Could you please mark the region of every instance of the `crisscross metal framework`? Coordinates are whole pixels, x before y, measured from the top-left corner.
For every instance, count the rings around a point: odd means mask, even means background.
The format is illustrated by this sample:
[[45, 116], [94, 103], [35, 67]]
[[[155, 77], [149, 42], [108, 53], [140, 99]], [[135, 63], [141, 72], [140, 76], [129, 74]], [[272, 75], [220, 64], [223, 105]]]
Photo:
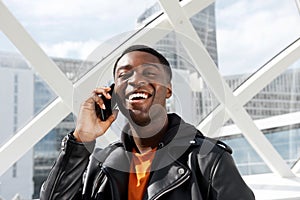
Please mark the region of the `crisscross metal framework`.
[[[83, 91], [87, 91], [97, 79], [101, 66], [111, 63], [124, 48], [129, 45], [138, 42], [145, 42], [154, 44], [168, 32], [175, 31], [182, 34], [180, 40], [191, 59], [204, 80], [215, 96], [220, 103], [199, 125], [198, 128], [209, 136], [214, 136], [217, 131], [223, 130], [218, 127], [211, 126], [211, 124], [226, 122], [229, 118], [233, 120], [243, 135], [272, 171], [280, 177], [287, 178], [297, 178], [297, 174], [300, 173], [300, 160], [295, 164], [292, 169], [288, 166], [270, 142], [265, 137], [261, 131], [261, 127], [254, 121], [251, 118], [243, 106], [262, 89], [278, 76], [292, 64], [300, 59], [300, 40], [296, 41], [283, 51], [271, 60], [242, 84], [239, 88], [232, 92], [220, 74], [193, 27], [189, 18], [215, 1], [211, 0], [195, 0], [176, 2], [178, 1], [158, 0], [163, 10], [165, 12], [149, 25], [147, 29], [139, 31], [111, 54], [74, 84], [68, 80], [58, 67], [46, 54], [0, 0], [0, 27], [2, 31], [7, 37], [23, 55], [31, 65], [56, 93], [59, 96], [29, 123], [18, 132], [5, 144], [0, 149], [0, 175], [4, 173], [10, 166], [20, 158], [64, 118], [73, 111], [72, 93], [74, 90]], [[288, 121], [287, 119], [287, 124], [299, 123], [300, 120]], [[106, 135], [108, 141], [114, 139], [111, 135]], [[299, 113], [291, 113], [291, 114], [299, 116]], [[156, 31], [162, 29], [166, 31]], [[275, 124], [277, 119], [273, 119]], [[262, 124], [265, 120], [260, 120]], [[272, 124], [272, 120], [267, 122]]]

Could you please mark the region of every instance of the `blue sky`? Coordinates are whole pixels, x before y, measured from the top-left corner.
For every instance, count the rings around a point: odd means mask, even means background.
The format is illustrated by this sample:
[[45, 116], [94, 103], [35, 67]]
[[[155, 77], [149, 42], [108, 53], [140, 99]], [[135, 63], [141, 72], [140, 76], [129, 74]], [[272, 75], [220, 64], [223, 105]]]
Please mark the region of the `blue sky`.
[[[154, 0], [116, 0], [112, 1], [96, 0], [41, 0], [37, 1], [29, 0], [24, 1], [20, 0], [2, 0], [5, 4], [48, 55], [56, 57], [61, 57], [85, 59], [90, 53], [104, 41], [118, 34], [135, 29], [135, 20], [141, 13], [155, 2]], [[217, 40], [220, 69], [224, 74], [229, 74], [251, 72], [255, 70], [262, 65], [275, 54], [299, 37], [300, 33], [300, 17], [294, 0], [220, 0], [216, 0], [216, 7], [217, 31]], [[1, 31], [0, 34], [0, 51], [15, 51], [13, 46]]]

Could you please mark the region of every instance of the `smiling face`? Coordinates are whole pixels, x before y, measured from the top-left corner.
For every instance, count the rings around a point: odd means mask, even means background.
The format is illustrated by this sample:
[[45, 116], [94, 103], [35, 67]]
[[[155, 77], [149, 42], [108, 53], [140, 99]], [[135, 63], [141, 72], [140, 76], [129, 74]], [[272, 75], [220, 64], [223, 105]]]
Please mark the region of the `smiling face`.
[[[165, 69], [165, 66], [161, 64], [156, 56], [142, 51], [134, 51], [124, 55], [117, 63], [115, 77], [115, 88], [114, 90], [118, 97], [118, 105], [121, 111], [130, 121], [135, 123], [140, 126], [144, 126], [150, 123], [154, 119], [159, 119], [161, 114], [165, 113], [166, 98], [170, 97], [172, 93], [170, 79]], [[164, 112], [161, 112], [163, 108]]]

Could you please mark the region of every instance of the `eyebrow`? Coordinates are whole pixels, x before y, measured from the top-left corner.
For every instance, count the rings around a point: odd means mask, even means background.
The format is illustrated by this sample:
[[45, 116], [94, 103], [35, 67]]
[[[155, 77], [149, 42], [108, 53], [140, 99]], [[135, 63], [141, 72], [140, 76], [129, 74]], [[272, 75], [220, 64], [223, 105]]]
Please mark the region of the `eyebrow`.
[[[122, 65], [124, 66], [117, 67], [116, 73], [117, 72], [124, 69], [131, 69], [132, 67], [132, 65]], [[155, 63], [145, 63], [140, 66], [146, 66], [144, 67], [148, 66], [152, 66], [158, 69], [162, 69]]]
[[130, 65], [126, 65], [118, 67], [117, 68], [116, 72], [117, 72], [124, 69], [132, 68], [132, 66]]

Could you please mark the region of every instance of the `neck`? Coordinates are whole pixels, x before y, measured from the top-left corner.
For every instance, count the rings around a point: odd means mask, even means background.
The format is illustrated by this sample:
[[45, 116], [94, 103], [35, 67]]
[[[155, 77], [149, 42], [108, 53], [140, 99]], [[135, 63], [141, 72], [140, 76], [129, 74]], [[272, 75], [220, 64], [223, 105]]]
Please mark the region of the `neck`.
[[157, 119], [152, 121], [146, 126], [137, 126], [130, 123], [132, 134], [134, 141], [140, 153], [143, 153], [148, 151], [158, 146], [166, 132], [167, 132], [168, 124], [168, 118], [166, 114], [165, 116], [161, 118], [157, 118]]

